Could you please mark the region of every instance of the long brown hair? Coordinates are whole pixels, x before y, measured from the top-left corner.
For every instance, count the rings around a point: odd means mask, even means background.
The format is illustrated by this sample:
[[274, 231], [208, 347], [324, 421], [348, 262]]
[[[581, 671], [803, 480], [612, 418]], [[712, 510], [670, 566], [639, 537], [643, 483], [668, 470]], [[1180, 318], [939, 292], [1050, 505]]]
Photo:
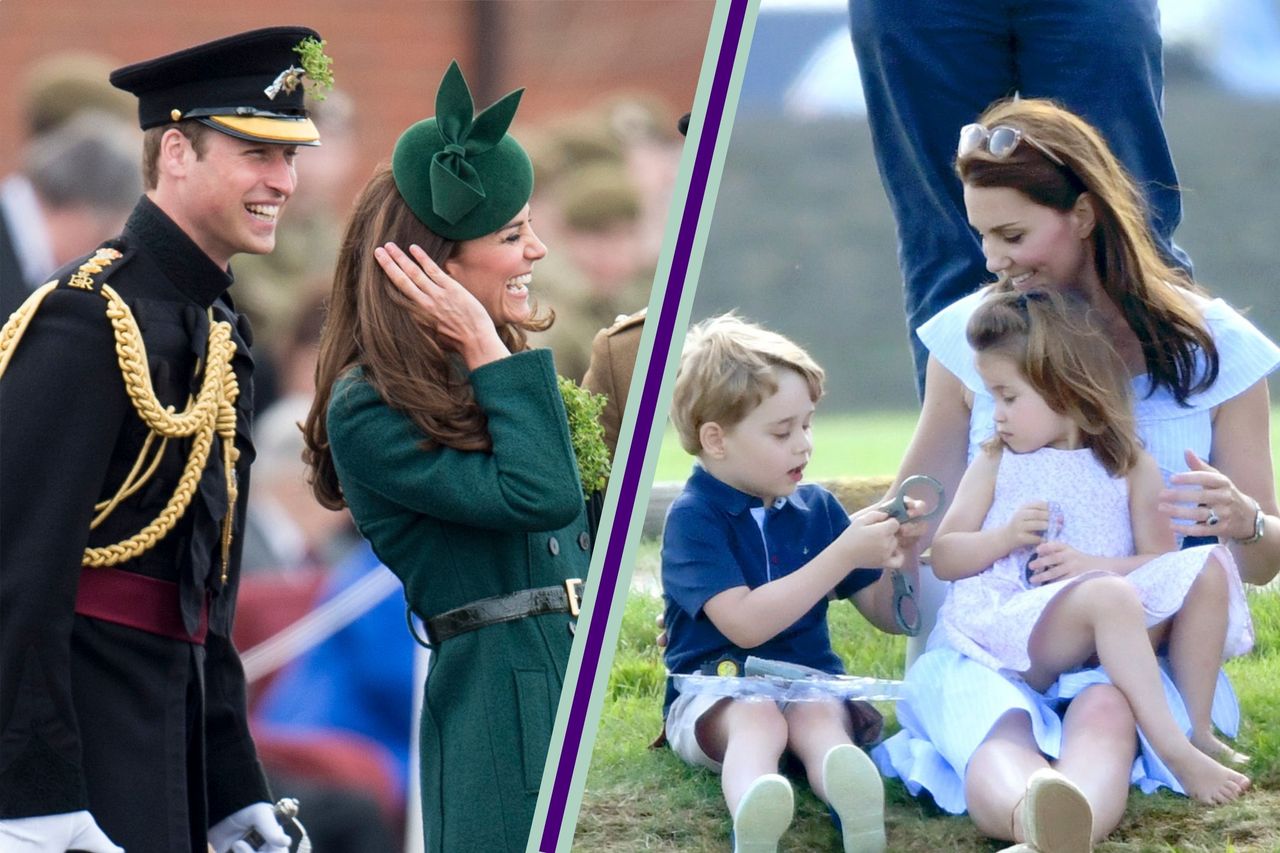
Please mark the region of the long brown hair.
[[[463, 366], [416, 317], [411, 303], [391, 284], [373, 256], [375, 247], [391, 241], [406, 249], [415, 243], [439, 264], [451, 257], [456, 245], [432, 232], [414, 216], [396, 189], [389, 166], [380, 167], [357, 199], [342, 243], [319, 350], [315, 397], [303, 428], [312, 488], [320, 504], [336, 510], [345, 504], [330, 452], [326, 418], [334, 383], [351, 367], [362, 366], [365, 379], [389, 406], [407, 414], [424, 435], [423, 449], [444, 446], [467, 451], [491, 450], [486, 417], [476, 402]], [[555, 316], [549, 312], [520, 323], [499, 326], [498, 334], [511, 353], [528, 349], [526, 332], [546, 330]]]
[[[966, 332], [968, 340], [976, 353], [988, 352], [1009, 358], [1053, 412], [1070, 418], [1080, 431], [1083, 445], [1089, 448], [1112, 476], [1123, 476], [1137, 463], [1141, 446], [1136, 431], [1130, 387], [1122, 359], [1103, 332], [1096, 313], [1083, 298], [1047, 290], [1024, 293], [1000, 292], [985, 298], [970, 319]], [[983, 447], [992, 450], [1002, 442], [998, 435]]]
[[[1096, 129], [1079, 117], [1051, 101], [1040, 99], [1012, 99], [995, 102], [977, 120], [988, 128], [1003, 125], [1014, 127], [1060, 158], [1065, 165], [1055, 164], [1033, 145], [1021, 144], [1005, 159], [995, 159], [981, 148], [957, 159], [956, 171], [967, 186], [1014, 188], [1034, 202], [1061, 212], [1071, 210], [1082, 193], [1090, 193], [1097, 220], [1092, 235], [1096, 272], [1106, 295], [1115, 303], [1139, 341], [1150, 380], [1149, 394], [1164, 385], [1182, 405], [1188, 397], [1211, 386], [1218, 376], [1219, 360], [1214, 340], [1192, 302], [1179, 296], [1176, 288], [1204, 294], [1184, 270], [1169, 263], [1158, 250], [1151, 233], [1146, 204], [1137, 187]], [[1009, 290], [1013, 286], [1002, 276], [995, 289]], [[1197, 353], [1204, 353], [1204, 372], [1197, 370]]]

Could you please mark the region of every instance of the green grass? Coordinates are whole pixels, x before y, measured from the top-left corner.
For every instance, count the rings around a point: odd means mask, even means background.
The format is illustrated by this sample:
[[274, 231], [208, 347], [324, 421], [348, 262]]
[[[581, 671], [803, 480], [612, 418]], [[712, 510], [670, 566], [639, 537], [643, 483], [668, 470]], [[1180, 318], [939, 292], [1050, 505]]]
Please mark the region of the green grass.
[[[849, 476], [890, 475], [896, 472], [915, 426], [917, 413], [913, 411], [870, 412], [861, 414], [824, 414], [820, 408], [814, 421], [814, 454], [805, 474], [810, 480]], [[656, 464], [655, 482], [684, 481], [687, 477], [693, 460], [681, 447], [674, 431], [668, 422]], [[1273, 466], [1280, 482], [1280, 455], [1273, 450], [1280, 449], [1280, 406], [1271, 412], [1271, 441], [1273, 452]]]
[[[662, 607], [658, 597], [633, 591], [626, 605], [573, 847], [581, 851], [726, 851], [730, 823], [715, 775], [683, 764], [670, 750], [648, 748], [661, 729], [663, 668], [654, 639], [654, 618]], [[1280, 851], [1280, 720], [1280, 592], [1253, 592], [1250, 601], [1258, 637], [1254, 653], [1226, 665], [1242, 705], [1242, 730], [1236, 746], [1252, 756], [1253, 791], [1236, 803], [1209, 809], [1167, 792], [1149, 797], [1132, 792], [1124, 822], [1098, 850], [1104, 853], [1123, 851]], [[981, 836], [966, 817], [953, 817], [909, 796], [898, 780], [887, 780], [886, 827], [891, 851], [959, 851], [965, 853], [996, 850], [1003, 846]], [[853, 673], [901, 678], [905, 639], [875, 631], [849, 606], [833, 606], [829, 612], [833, 644]], [[782, 842], [783, 851], [831, 851], [840, 849], [826, 810], [801, 782], [797, 784], [797, 818]], [[638, 557], [637, 574], [656, 574], [657, 546], [645, 542]], [[891, 705], [884, 705], [887, 732], [897, 731]]]
[[[863, 414], [824, 414], [820, 409], [814, 420], [814, 454], [806, 470], [808, 479], [824, 479], [840, 476], [860, 476], [892, 474], [896, 471], [915, 426], [917, 412], [871, 412]], [[673, 429], [668, 422], [656, 464], [655, 482], [682, 481], [688, 477], [692, 459], [681, 447]]]

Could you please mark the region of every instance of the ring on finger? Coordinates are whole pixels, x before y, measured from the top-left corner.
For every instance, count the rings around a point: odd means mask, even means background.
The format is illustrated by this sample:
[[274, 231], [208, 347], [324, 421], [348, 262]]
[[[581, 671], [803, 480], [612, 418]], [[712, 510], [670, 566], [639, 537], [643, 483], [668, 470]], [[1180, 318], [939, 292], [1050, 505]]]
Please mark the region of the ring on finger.
[[1215, 510], [1211, 506], [1208, 509], [1208, 515], [1205, 521], [1206, 525], [1212, 527], [1216, 526], [1221, 521]]

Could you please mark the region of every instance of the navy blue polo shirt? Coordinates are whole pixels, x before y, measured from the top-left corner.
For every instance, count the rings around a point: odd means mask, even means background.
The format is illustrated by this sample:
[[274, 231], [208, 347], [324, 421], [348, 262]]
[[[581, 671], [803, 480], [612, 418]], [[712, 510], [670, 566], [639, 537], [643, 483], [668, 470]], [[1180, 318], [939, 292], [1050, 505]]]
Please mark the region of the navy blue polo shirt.
[[[668, 511], [663, 537], [662, 572], [668, 644], [665, 659], [669, 673], [696, 673], [702, 665], [728, 655], [743, 663], [747, 655], [801, 664], [835, 674], [844, 673], [842, 663], [831, 647], [826, 621], [827, 599], [823, 598], [796, 622], [768, 641], [748, 651], [734, 645], [711, 622], [702, 609], [707, 601], [725, 590], [744, 585], [753, 589], [798, 570], [834, 541], [849, 524], [848, 514], [832, 494], [817, 484], [801, 484], [791, 496], [765, 509], [761, 501], [718, 480], [700, 465], [695, 465], [692, 475]], [[837, 597], [845, 598], [879, 579], [880, 569], [853, 569], [836, 588]], [[663, 715], [677, 694], [672, 681], [668, 679]], [[752, 514], [764, 512], [763, 526]]]

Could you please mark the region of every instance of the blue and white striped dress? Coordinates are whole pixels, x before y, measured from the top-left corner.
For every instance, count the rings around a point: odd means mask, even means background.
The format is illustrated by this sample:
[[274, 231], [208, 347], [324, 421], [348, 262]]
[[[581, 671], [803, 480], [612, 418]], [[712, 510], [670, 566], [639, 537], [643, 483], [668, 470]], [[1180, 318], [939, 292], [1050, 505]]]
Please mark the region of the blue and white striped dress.
[[[1037, 693], [1021, 681], [1006, 677], [949, 647], [936, 630], [927, 649], [907, 673], [903, 698], [896, 711], [902, 730], [871, 753], [885, 776], [899, 777], [914, 796], [927, 789], [941, 808], [956, 815], [965, 812], [964, 775], [969, 759], [998, 719], [1012, 709], [1028, 713], [1039, 749], [1053, 759], [1060, 754], [1063, 704], [1092, 684], [1109, 682], [1101, 668], [1064, 674], [1046, 694]], [[1186, 469], [1184, 449], [1189, 448], [1211, 464], [1212, 410], [1280, 367], [1280, 349], [1221, 299], [1202, 302], [1203, 314], [1220, 353], [1220, 373], [1214, 384], [1181, 407], [1163, 387], [1149, 397], [1146, 377], [1134, 379], [1135, 412], [1140, 436], [1159, 464], [1166, 479]], [[918, 329], [918, 334], [933, 356], [975, 395], [970, 422], [969, 459], [993, 432], [994, 401], [982, 385], [965, 334], [967, 323], [986, 291], [980, 291], [954, 303]], [[1163, 785], [1183, 793], [1181, 786], [1141, 737], [1141, 748], [1131, 772], [1131, 781], [1148, 794]], [[1212, 710], [1213, 723], [1229, 738], [1238, 732], [1239, 706], [1224, 672], [1220, 672]], [[1190, 727], [1182, 700], [1166, 671], [1164, 684], [1171, 711], [1189, 733]]]

